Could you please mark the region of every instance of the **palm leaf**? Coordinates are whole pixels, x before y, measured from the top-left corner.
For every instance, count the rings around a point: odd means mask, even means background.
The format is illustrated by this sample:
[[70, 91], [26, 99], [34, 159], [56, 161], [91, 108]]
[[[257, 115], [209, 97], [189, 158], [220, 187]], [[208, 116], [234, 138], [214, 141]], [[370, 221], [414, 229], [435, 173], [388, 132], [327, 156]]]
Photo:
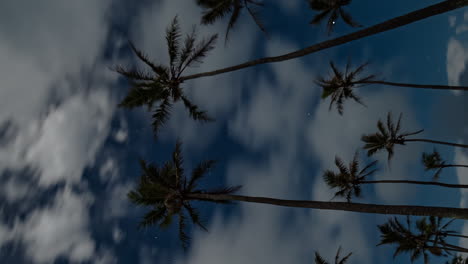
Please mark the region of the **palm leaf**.
[[215, 165], [216, 161], [214, 160], [208, 160], [199, 163], [196, 168], [192, 171], [192, 175], [186, 188], [189, 191], [193, 191], [196, 186], [196, 184], [206, 173], [209, 170]]
[[172, 75], [174, 76], [177, 74], [175, 73], [176, 69], [177, 59], [179, 55], [180, 45], [180, 27], [177, 16], [175, 16], [171, 24], [166, 30], [166, 39], [167, 43], [170, 62], [170, 66]]
[[153, 131], [156, 138], [158, 134], [160, 129], [163, 125], [164, 125], [168, 118], [170, 113], [171, 103], [169, 98], [165, 98], [162, 102], [159, 107], [153, 112], [152, 119], [152, 123]]
[[152, 62], [148, 57], [148, 56], [138, 49], [135, 46], [130, 40], [129, 43], [129, 44], [132, 50], [138, 58], [151, 68], [153, 71], [155, 73], [161, 76], [161, 75], [165, 75], [168, 73], [166, 67], [162, 65], [158, 65]]
[[202, 111], [198, 110], [198, 106], [194, 105], [196, 104], [191, 103], [189, 99], [182, 95], [181, 98], [184, 104], [189, 111], [191, 117], [195, 120], [203, 121], [207, 122], [214, 121], [214, 119], [208, 116], [206, 112], [207, 111]]

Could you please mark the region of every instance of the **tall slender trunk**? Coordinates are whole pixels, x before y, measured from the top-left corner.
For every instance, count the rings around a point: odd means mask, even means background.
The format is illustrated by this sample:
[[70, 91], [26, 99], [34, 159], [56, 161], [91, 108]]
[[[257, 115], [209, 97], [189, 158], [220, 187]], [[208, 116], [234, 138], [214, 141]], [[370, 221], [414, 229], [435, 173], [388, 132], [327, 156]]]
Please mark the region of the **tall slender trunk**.
[[468, 168], [468, 165], [464, 165], [450, 164], [446, 164], [448, 165], [444, 165], [434, 166], [434, 168], [442, 168], [455, 167], [459, 167]]
[[425, 89], [429, 89], [448, 90], [461, 90], [468, 91], [468, 87], [466, 86], [454, 86], [440, 85], [422, 84], [418, 84], [400, 83], [381, 81], [360, 81], [362, 82], [357, 82], [354, 84], [379, 84], [391, 86], [406, 87], [410, 88]]
[[354, 212], [379, 214], [402, 215], [427, 216], [437, 216], [449, 218], [468, 219], [468, 209], [459, 208], [424, 206], [396, 205], [389, 205], [367, 204], [359, 203], [337, 202], [312, 201], [300, 200], [287, 200], [262, 197], [256, 197], [236, 195], [215, 194], [201, 193], [195, 193], [193, 194], [186, 194], [186, 198], [189, 199], [205, 201], [239, 201], [253, 203], [258, 203], [289, 207], [308, 208], [327, 210], [350, 211]]
[[468, 238], [468, 236], [463, 235], [451, 234], [447, 234], [447, 236], [456, 237], [464, 238]]
[[455, 247], [448, 247], [451, 245], [447, 244], [445, 246], [447, 247], [435, 247], [431, 246], [427, 248], [430, 249], [439, 249], [448, 251], [463, 252], [468, 252], [468, 249], [460, 248], [462, 249], [457, 249], [456, 245]]
[[447, 0], [406, 14], [383, 22], [367, 28], [333, 39], [318, 43], [300, 50], [278, 56], [268, 57], [257, 59], [233, 66], [213, 71], [195, 74], [181, 77], [180, 81], [216, 75], [228, 72], [236, 71], [241, 69], [250, 67], [261, 64], [271, 63], [284, 61], [300, 57], [322, 50], [326, 49], [369, 36], [394, 29], [403, 26], [407, 25], [426, 18], [448, 12], [462, 7], [468, 5], [468, 0]]
[[[443, 246], [448, 247], [444, 249], [448, 250], [462, 252], [468, 252], [468, 249], [466, 248], [461, 247], [454, 245], [446, 243], [442, 243], [438, 242], [439, 243]], [[433, 240], [428, 240], [429, 244], [430, 243], [436, 242]], [[434, 247], [437, 248], [443, 249], [445, 248], [439, 247]]]
[[440, 141], [427, 139], [404, 139], [403, 142], [425, 142], [429, 143], [438, 144], [447, 145], [457, 147], [468, 148], [468, 145], [462, 144], [453, 143], [449, 142]]
[[378, 180], [374, 181], [359, 181], [358, 183], [366, 184], [385, 183], [399, 183], [412, 184], [429, 185], [433, 185], [451, 188], [468, 188], [468, 185], [454, 184], [450, 184], [437, 182], [427, 181], [422, 181], [404, 180]]

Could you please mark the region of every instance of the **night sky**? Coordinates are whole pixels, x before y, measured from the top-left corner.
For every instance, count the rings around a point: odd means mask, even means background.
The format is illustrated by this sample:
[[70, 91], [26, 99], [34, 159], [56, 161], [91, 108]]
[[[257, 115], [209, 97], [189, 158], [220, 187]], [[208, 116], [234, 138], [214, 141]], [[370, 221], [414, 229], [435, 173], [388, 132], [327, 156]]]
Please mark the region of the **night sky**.
[[[193, 121], [181, 102], [174, 105], [170, 118], [156, 141], [152, 135], [151, 114], [144, 108], [129, 110], [116, 107], [129, 90], [129, 83], [111, 68], [116, 65], [145, 67], [133, 54], [127, 41], [131, 41], [155, 62], [168, 64], [165, 30], [177, 14], [184, 36], [196, 24], [199, 38], [219, 33], [216, 47], [198, 67], [189, 68], [184, 75], [218, 69], [261, 57], [279, 55], [355, 31], [340, 20], [329, 37], [324, 26], [313, 26], [308, 23], [316, 13], [308, 8], [307, 0], [265, 0], [259, 15], [268, 32], [268, 36], [262, 33], [244, 9], [226, 44], [224, 38], [229, 17], [212, 25], [200, 25], [202, 10], [194, 0], [154, 0], [134, 1], [112, 0], [0, 0], [0, 263], [124, 263], [225, 264], [314, 263], [315, 250], [332, 262], [338, 247], [342, 246], [342, 256], [353, 251], [349, 264], [394, 263], [411, 263], [405, 253], [393, 259], [394, 245], [375, 246], [379, 241], [378, 225], [388, 220], [389, 216], [235, 203], [230, 205], [196, 202], [209, 231], [190, 225], [188, 231], [193, 240], [185, 253], [179, 243], [176, 223], [165, 231], [155, 227], [139, 230], [136, 226], [146, 210], [128, 203], [127, 194], [137, 183], [140, 175], [139, 159], [161, 163], [170, 159], [177, 138], [183, 142], [184, 166], [188, 173], [201, 160], [215, 159], [219, 161], [203, 183], [206, 187], [243, 185], [239, 194], [289, 199], [329, 201], [334, 195], [322, 179], [323, 171], [334, 168], [334, 156], [338, 155], [348, 162], [359, 149], [361, 164], [370, 161], [362, 149], [361, 134], [376, 132], [376, 120], [384, 119], [390, 110], [396, 117], [403, 112], [402, 126], [404, 131], [425, 130], [420, 137], [468, 144], [466, 96], [463, 92], [420, 90], [396, 87], [366, 86], [355, 90], [367, 107], [351, 101], [345, 103], [343, 117], [329, 107], [329, 99], [321, 100], [321, 90], [314, 81], [319, 75], [330, 76], [330, 59], [343, 69], [349, 59], [354, 66], [369, 62], [365, 72], [387, 81], [425, 84], [468, 85], [468, 10], [463, 8], [400, 28], [289, 61], [263, 65], [211, 77], [188, 80], [182, 84], [187, 96], [217, 121], [208, 123]], [[468, 192], [463, 190], [400, 184], [363, 185], [363, 196], [352, 201], [366, 203], [467, 207]], [[373, 157], [380, 161], [374, 179], [431, 180], [431, 172], [424, 172], [420, 153], [433, 151], [434, 145], [410, 142], [405, 146], [397, 146], [390, 167], [386, 161], [386, 152]], [[354, 1], [346, 8], [361, 25], [368, 26], [437, 3], [442, 0], [410, 1]], [[448, 163], [468, 164], [466, 151], [445, 146], [435, 146]], [[442, 173], [441, 182], [468, 184], [468, 169], [448, 168]], [[452, 226], [453, 230], [468, 234], [468, 226], [458, 219]], [[468, 248], [468, 240], [448, 239], [453, 244]], [[431, 263], [443, 263], [446, 259], [431, 257]]]

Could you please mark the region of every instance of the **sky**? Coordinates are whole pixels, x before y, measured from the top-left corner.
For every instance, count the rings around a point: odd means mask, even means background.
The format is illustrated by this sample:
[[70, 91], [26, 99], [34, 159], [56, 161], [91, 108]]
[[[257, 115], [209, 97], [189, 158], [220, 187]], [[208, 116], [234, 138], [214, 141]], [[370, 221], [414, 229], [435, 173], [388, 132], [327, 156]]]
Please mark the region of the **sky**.
[[[462, 93], [373, 86], [359, 88], [358, 93], [368, 107], [346, 102], [344, 116], [328, 110], [329, 101], [320, 99], [321, 92], [314, 82], [318, 75], [329, 75], [329, 61], [333, 60], [339, 67], [344, 67], [349, 58], [354, 65], [370, 62], [366, 72], [393, 82], [468, 85], [468, 10], [463, 8], [384, 33], [286, 62], [264, 65], [215, 76], [187, 81], [182, 85], [188, 97], [215, 118], [216, 122], [202, 124], [192, 120], [181, 104], [176, 104], [158, 142], [153, 139], [149, 114], [143, 109], [127, 110], [116, 107], [129, 88], [125, 80], [109, 69], [115, 65], [143, 65], [135, 59], [127, 43], [129, 39], [156, 62], [166, 64], [168, 60], [164, 31], [177, 14], [183, 32], [188, 32], [196, 24], [200, 37], [218, 33], [220, 37], [215, 48], [199, 67], [188, 69], [187, 74], [208, 71], [262, 57], [283, 54], [355, 30], [339, 23], [330, 37], [323, 27], [308, 24], [315, 13], [309, 9], [306, 0], [265, 0], [260, 15], [269, 34], [265, 37], [246, 12], [242, 13], [226, 44], [223, 39], [228, 20], [220, 21], [210, 26], [199, 25], [202, 11], [190, 0], [147, 0], [135, 2], [119, 0], [44, 0], [40, 1], [2, 0], [0, 4], [0, 181], [0, 263], [97, 263], [172, 263], [177, 264], [230, 263], [312, 263], [315, 250], [331, 261], [340, 245], [343, 253], [354, 252], [348, 263], [409, 263], [409, 257], [404, 254], [393, 259], [393, 246], [374, 247], [379, 241], [378, 225], [384, 223], [390, 216], [276, 207], [267, 205], [239, 204], [228, 205], [197, 203], [207, 224], [208, 232], [190, 227], [191, 243], [186, 253], [181, 250], [175, 226], [163, 231], [155, 227], [138, 231], [137, 224], [146, 209], [132, 206], [125, 196], [137, 183], [140, 173], [139, 158], [158, 163], [169, 159], [177, 138], [182, 140], [186, 172], [202, 160], [215, 159], [219, 161], [205, 182], [206, 186], [244, 185], [239, 194], [289, 199], [329, 201], [334, 193], [322, 180], [323, 170], [332, 169], [335, 154], [349, 162], [356, 150], [362, 148], [361, 134], [375, 132], [377, 119], [386, 117], [387, 112], [403, 113], [403, 126], [410, 131], [424, 128], [423, 137], [468, 144], [468, 127], [465, 123], [467, 96]], [[367, 186], [363, 187], [363, 197], [355, 202], [466, 207], [468, 191], [404, 185]], [[384, 152], [375, 157], [381, 161], [375, 179], [399, 179], [428, 180], [430, 173], [425, 173], [420, 163], [421, 152], [434, 149], [431, 145], [415, 143], [399, 147], [389, 169]], [[438, 2], [434, 1], [354, 1], [347, 9], [360, 24], [368, 26]], [[465, 151], [448, 147], [436, 147], [449, 163], [468, 164], [468, 157]], [[466, 168], [445, 170], [440, 180], [452, 183], [468, 184]], [[457, 220], [452, 227], [463, 234], [468, 234], [468, 226]], [[467, 247], [468, 241], [451, 240], [456, 244]], [[368, 160], [362, 150], [360, 156], [362, 163]], [[443, 263], [442, 259], [431, 258], [434, 263]]]

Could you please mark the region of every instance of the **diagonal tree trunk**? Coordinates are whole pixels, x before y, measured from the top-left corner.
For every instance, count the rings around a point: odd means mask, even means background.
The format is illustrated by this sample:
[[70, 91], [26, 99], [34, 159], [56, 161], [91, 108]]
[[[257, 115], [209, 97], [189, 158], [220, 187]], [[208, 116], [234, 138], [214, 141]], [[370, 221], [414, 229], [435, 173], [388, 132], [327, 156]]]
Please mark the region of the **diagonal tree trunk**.
[[299, 50], [279, 56], [260, 58], [237, 65], [213, 71], [184, 76], [180, 78], [181, 83], [182, 81], [203, 77], [212, 76], [220, 74], [239, 70], [261, 64], [271, 63], [284, 61], [300, 57], [322, 50], [337, 46], [349, 42], [383, 32], [387, 31], [419, 21], [429, 17], [445, 13], [468, 5], [468, 0], [447, 0], [406, 14], [386, 21], [381, 23], [343, 36], [312, 45], [303, 49]]
[[457, 147], [468, 148], [468, 145], [455, 143], [441, 141], [426, 139], [404, 139], [403, 142], [424, 142], [436, 144], [447, 145]]
[[279, 206], [303, 208], [309, 208], [327, 210], [348, 211], [364, 213], [400, 215], [429, 216], [436, 216], [448, 218], [464, 219], [468, 219], [468, 209], [462, 208], [439, 207], [429, 206], [394, 205], [365, 204], [361, 203], [335, 202], [296, 200], [287, 200], [263, 197], [258, 197], [235, 195], [214, 194], [204, 193], [194, 193], [190, 194], [186, 194], [185, 198], [193, 200], [210, 201], [214, 202], [219, 201], [236, 201], [267, 204]]
[[440, 85], [422, 84], [418, 84], [400, 83], [381, 81], [360, 81], [362, 82], [357, 82], [352, 84], [378, 84], [390, 86], [404, 87], [420, 89], [427, 89], [448, 90], [459, 90], [468, 91], [468, 87], [466, 86], [452, 86]]
[[465, 189], [463, 188], [468, 188], [468, 185], [454, 184], [443, 183], [430, 181], [422, 181], [404, 180], [378, 180], [374, 181], [358, 181], [359, 184], [366, 184], [385, 183], [399, 183], [412, 184], [429, 185], [433, 185], [451, 188], [460, 188]]

